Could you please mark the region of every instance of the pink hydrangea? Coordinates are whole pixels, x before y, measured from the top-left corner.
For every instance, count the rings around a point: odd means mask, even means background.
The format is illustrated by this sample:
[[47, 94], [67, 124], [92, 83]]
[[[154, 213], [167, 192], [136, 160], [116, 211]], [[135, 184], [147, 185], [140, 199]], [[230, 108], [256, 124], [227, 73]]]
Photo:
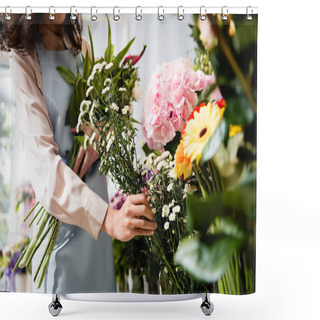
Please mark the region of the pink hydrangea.
[[[147, 92], [142, 118], [142, 127], [144, 140], [147, 142], [149, 148], [154, 149], [160, 149], [166, 144], [173, 139], [177, 131], [182, 131], [185, 122], [197, 104], [198, 100], [197, 91], [205, 90], [216, 81], [215, 74], [207, 75], [200, 70], [194, 71], [191, 60], [181, 57], [173, 62], [164, 63], [158, 66], [157, 69], [151, 76]], [[211, 95], [210, 98], [218, 99], [222, 98], [219, 88], [217, 87]]]

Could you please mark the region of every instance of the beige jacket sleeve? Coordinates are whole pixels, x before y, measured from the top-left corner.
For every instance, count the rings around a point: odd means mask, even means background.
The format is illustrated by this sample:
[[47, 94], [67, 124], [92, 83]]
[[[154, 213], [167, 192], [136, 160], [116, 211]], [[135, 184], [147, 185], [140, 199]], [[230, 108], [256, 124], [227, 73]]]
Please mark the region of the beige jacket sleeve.
[[79, 226], [87, 231], [94, 240], [98, 238], [106, 213], [108, 206], [106, 202], [89, 188], [62, 160], [58, 153], [58, 147], [54, 140], [52, 127], [48, 113], [47, 106], [42, 94], [42, 82], [41, 71], [36, 51], [33, 55], [23, 56], [17, 50], [12, 49], [10, 53], [10, 65], [16, 100], [18, 126], [24, 138], [25, 144], [28, 150], [31, 177], [31, 181], [36, 194], [37, 199], [49, 213], [56, 217], [63, 222]]

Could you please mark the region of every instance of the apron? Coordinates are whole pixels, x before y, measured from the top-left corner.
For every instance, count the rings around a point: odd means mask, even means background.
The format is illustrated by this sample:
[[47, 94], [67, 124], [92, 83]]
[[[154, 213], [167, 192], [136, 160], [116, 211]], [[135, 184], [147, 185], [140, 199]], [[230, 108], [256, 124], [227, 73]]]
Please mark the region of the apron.
[[[83, 228], [63, 222], [52, 253], [44, 280], [39, 290], [33, 283], [34, 291], [56, 294], [105, 292], [115, 292], [116, 288], [112, 240], [109, 235], [102, 231], [96, 241]], [[59, 155], [65, 160], [66, 152], [71, 149], [73, 141], [73, 135], [70, 130], [70, 125], [64, 125], [72, 93], [73, 86], [64, 79], [56, 69], [57, 66], [64, 66], [72, 70], [76, 76], [77, 68], [76, 61], [81, 74], [83, 69], [81, 53], [74, 57], [70, 50], [50, 51], [45, 49], [39, 35], [36, 44], [42, 75], [43, 87], [43, 95], [46, 102], [54, 134], [54, 139], [59, 148]], [[88, 170], [85, 176], [85, 184], [107, 202], [108, 198], [106, 177], [99, 174], [99, 161], [96, 161]], [[32, 269], [34, 273], [42, 256], [43, 251], [34, 256]], [[45, 250], [44, 245], [37, 251]]]

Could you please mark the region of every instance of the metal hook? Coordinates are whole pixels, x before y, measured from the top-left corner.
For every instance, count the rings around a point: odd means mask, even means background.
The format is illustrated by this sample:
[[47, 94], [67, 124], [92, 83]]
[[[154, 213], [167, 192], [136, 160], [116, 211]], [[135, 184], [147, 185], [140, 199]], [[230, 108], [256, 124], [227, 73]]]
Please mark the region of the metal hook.
[[[31, 15], [30, 15], [32, 12], [32, 10], [30, 6], [26, 6], [25, 13], [25, 19], [29, 21], [32, 19]], [[28, 9], [30, 8], [30, 13], [28, 13]]]
[[[119, 14], [120, 10], [119, 11], [118, 6], [114, 6], [116, 7], [113, 7], [113, 19], [116, 21], [118, 21], [120, 18]], [[115, 14], [115, 10], [118, 9], [118, 14]]]
[[[5, 18], [7, 21], [11, 20], [12, 17], [7, 13], [8, 9], [9, 7], [10, 9], [10, 6], [6, 6], [5, 9]], [[10, 11], [11, 13], [11, 8]]]
[[[221, 16], [222, 20], [226, 21], [228, 18], [227, 13], [228, 15], [228, 10], [227, 6], [222, 6], [221, 12]], [[224, 11], [225, 9], [225, 13]]]
[[[179, 6], [177, 10], [178, 18], [179, 21], [182, 21], [184, 18], [184, 11], [183, 6]], [[182, 13], [180, 13], [180, 10], [182, 10]]]
[[49, 9], [49, 20], [53, 21], [55, 18], [54, 14], [52, 14], [56, 12], [55, 11], [54, 6], [50, 6]]
[[[162, 19], [163, 21], [165, 17], [164, 16], [164, 11], [163, 6], [159, 6], [158, 9], [158, 20], [162, 21]], [[160, 8], [162, 8], [162, 14], [160, 14]]]
[[[94, 5], [93, 7], [91, 7], [90, 11], [91, 19], [92, 21], [96, 21], [97, 19], [97, 15], [94, 15], [93, 12], [93, 8], [96, 8]], [[95, 11], [95, 13], [97, 13], [97, 8]]]
[[[140, 21], [142, 18], [142, 14], [141, 16], [142, 10], [140, 6], [137, 6], [135, 9], [136, 20]], [[136, 13], [138, 12], [138, 7], [140, 10], [140, 14]]]
[[251, 8], [251, 14], [253, 14], [253, 11], [251, 6], [248, 6], [246, 9], [246, 18], [249, 22], [250, 21], [254, 18], [249, 14], [249, 8]]
[[[72, 20], [76, 20], [77, 18], [76, 14], [77, 12], [76, 7], [75, 6], [71, 6], [70, 11], [70, 19]], [[75, 13], [73, 13], [73, 9], [75, 8]]]
[[[201, 6], [200, 9], [200, 20], [202, 20], [202, 21], [206, 19], [207, 9], [206, 10], [205, 6]], [[203, 12], [204, 10], [204, 14]]]

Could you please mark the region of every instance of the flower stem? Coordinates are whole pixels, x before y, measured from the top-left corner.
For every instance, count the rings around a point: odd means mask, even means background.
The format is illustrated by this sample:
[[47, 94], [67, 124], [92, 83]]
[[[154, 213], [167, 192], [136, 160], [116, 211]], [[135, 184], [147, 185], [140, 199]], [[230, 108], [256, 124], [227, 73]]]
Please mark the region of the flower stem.
[[36, 203], [31, 209], [24, 219], [24, 223], [25, 222], [34, 210], [37, 206], [39, 203], [39, 201], [37, 202]]
[[193, 170], [195, 174], [197, 180], [199, 184], [202, 194], [203, 198], [206, 199], [209, 197], [209, 193], [207, 189], [203, 180], [200, 175], [199, 175], [197, 166], [194, 163], [193, 165]]

